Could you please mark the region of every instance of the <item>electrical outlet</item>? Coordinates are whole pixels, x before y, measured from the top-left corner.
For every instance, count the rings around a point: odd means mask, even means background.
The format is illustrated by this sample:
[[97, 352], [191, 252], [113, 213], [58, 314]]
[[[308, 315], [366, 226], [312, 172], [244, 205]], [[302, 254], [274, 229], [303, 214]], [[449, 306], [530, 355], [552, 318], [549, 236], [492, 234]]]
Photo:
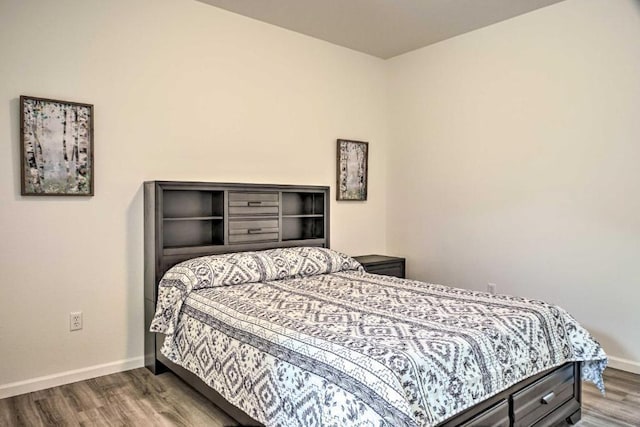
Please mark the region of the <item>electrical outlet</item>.
[[496, 290], [497, 286], [495, 283], [488, 283], [487, 286], [487, 291], [491, 294], [496, 294]]
[[83, 326], [82, 312], [71, 312], [70, 315], [70, 331], [82, 330]]

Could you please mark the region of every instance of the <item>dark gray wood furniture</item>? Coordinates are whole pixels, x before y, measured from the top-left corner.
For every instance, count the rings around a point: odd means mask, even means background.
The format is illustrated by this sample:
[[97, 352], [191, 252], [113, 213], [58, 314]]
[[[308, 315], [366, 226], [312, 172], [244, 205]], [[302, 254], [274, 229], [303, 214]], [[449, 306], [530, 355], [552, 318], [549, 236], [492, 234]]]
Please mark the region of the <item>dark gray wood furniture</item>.
[[380, 255], [364, 255], [353, 257], [361, 264], [362, 264], [365, 270], [370, 273], [384, 275], [393, 276], [401, 278], [405, 278], [405, 258]]
[[[213, 254], [298, 246], [314, 246], [329, 247], [329, 187], [158, 181], [144, 183], [144, 222], [145, 342], [145, 366], [156, 374], [170, 370], [213, 402], [242, 425], [261, 425], [231, 404], [192, 373], [173, 363], [160, 353], [163, 335], [148, 332], [155, 309], [158, 284], [163, 274], [175, 264], [191, 258]], [[455, 416], [439, 425], [444, 426], [546, 426], [559, 423], [574, 424], [581, 418], [581, 385], [580, 362], [574, 362], [533, 376]], [[377, 259], [365, 258], [365, 262], [374, 273]], [[386, 262], [398, 266], [402, 258]]]
[[579, 361], [562, 365], [529, 378], [494, 396], [441, 424], [447, 427], [461, 426], [468, 427], [504, 426], [532, 426], [541, 427], [576, 424], [581, 419], [581, 365]]

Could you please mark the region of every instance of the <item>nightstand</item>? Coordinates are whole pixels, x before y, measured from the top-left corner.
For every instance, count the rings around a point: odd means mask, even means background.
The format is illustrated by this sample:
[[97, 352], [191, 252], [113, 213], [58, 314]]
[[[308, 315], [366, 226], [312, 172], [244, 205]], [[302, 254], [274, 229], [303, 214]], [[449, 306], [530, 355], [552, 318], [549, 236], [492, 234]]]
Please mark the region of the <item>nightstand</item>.
[[376, 274], [392, 276], [401, 278], [405, 278], [405, 258], [377, 255], [365, 255], [363, 256], [358, 256], [354, 257], [364, 268], [366, 272]]

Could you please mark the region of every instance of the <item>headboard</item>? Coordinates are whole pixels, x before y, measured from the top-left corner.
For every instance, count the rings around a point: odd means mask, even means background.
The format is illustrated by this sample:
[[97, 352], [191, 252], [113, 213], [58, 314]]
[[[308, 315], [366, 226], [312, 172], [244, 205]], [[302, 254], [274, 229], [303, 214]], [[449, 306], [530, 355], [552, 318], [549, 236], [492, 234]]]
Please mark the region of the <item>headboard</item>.
[[329, 216], [330, 188], [325, 186], [305, 186], [169, 181], [150, 181], [144, 183], [144, 264], [145, 332], [145, 366], [156, 373], [159, 365], [156, 359], [157, 338], [155, 333], [148, 332], [155, 310], [158, 284], [165, 272], [175, 264], [195, 257], [233, 252], [252, 251], [282, 247], [311, 246], [329, 247]]

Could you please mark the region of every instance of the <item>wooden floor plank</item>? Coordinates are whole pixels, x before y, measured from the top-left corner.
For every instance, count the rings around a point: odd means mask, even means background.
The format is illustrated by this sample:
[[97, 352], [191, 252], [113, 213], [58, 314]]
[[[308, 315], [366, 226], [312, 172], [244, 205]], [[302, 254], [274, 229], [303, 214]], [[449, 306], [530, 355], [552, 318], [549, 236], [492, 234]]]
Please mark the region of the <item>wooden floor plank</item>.
[[581, 420], [578, 424], [579, 427], [637, 427], [630, 424], [625, 423], [608, 418], [593, 414], [588, 414], [583, 416]]
[[[57, 425], [103, 427], [135, 425], [166, 427], [181, 426], [202, 426], [221, 427], [234, 425], [232, 420], [218, 408], [170, 372], [155, 376], [145, 368], [128, 371], [0, 400], [0, 426], [17, 427], [27, 426], [31, 427]], [[578, 427], [640, 427], [640, 375], [607, 368], [605, 375], [606, 397], [602, 395], [592, 384], [585, 384], [583, 388], [583, 416]]]
[[583, 388], [583, 413], [588, 413], [596, 419], [603, 420], [611, 424], [600, 424], [603, 425], [614, 425], [610, 423], [616, 422], [620, 425], [640, 426], [640, 375], [636, 375], [631, 373], [610, 368], [605, 370], [604, 379], [606, 391], [605, 396], [592, 384], [586, 383]]

